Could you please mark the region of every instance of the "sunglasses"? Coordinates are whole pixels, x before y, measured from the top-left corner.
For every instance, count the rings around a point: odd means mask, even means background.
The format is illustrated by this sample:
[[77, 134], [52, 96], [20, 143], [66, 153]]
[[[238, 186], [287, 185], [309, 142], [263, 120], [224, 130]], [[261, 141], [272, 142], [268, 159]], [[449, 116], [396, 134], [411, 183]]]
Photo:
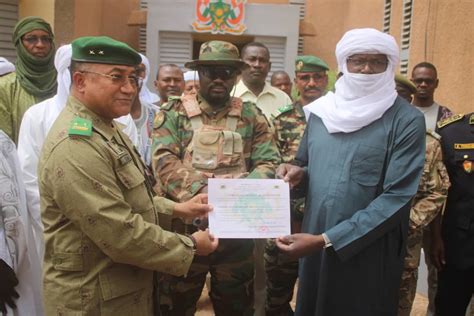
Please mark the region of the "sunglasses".
[[411, 80], [417, 85], [421, 85], [424, 81], [427, 85], [431, 85], [435, 83], [436, 81], [437, 80], [426, 78], [418, 78], [420, 79], [415, 79]]
[[235, 77], [237, 73], [237, 69], [236, 69], [232, 67], [200, 67], [198, 70], [200, 76], [203, 76], [208, 78], [212, 80], [214, 80], [218, 78], [223, 80], [227, 80], [231, 79]]

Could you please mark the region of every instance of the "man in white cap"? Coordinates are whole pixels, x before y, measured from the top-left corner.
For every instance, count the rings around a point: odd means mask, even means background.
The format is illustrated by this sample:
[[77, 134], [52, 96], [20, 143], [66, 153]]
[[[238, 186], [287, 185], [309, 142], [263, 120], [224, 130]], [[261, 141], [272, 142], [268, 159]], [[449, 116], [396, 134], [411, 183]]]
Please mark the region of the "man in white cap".
[[301, 233], [278, 238], [277, 243], [280, 250], [292, 257], [300, 257], [299, 286], [295, 315], [397, 315], [398, 296], [405, 249], [411, 199], [416, 193], [423, 167], [425, 147], [425, 126], [423, 116], [406, 101], [396, 95], [394, 73], [399, 61], [399, 50], [394, 37], [373, 29], [355, 29], [347, 32], [337, 44], [336, 53], [339, 69], [343, 74], [336, 83], [336, 93], [329, 93], [305, 107], [308, 118], [307, 126], [296, 157], [299, 166], [284, 164], [279, 167], [277, 175], [289, 182], [295, 192], [307, 191], [305, 215]]
[[141, 64], [137, 67], [137, 73], [143, 80], [143, 84], [139, 87], [139, 92], [132, 105], [131, 111], [130, 113], [137, 129], [138, 143], [137, 148], [142, 158], [147, 166], [151, 166], [151, 133], [153, 129], [153, 121], [156, 113], [159, 112], [159, 107], [160, 97], [148, 89], [147, 85], [150, 74], [150, 66], [148, 58], [144, 55], [140, 54], [142, 60]]
[[187, 71], [183, 74], [184, 76], [185, 86], [184, 88], [183, 95], [197, 95], [198, 92], [200, 88], [199, 77], [198, 71]]

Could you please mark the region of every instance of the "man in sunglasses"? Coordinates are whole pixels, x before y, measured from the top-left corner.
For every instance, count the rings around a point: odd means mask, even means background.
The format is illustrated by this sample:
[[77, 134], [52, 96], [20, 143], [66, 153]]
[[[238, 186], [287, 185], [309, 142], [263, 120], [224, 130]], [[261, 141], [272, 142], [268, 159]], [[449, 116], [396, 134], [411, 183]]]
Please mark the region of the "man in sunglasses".
[[[435, 66], [427, 61], [416, 64], [412, 71], [411, 80], [416, 88], [412, 104], [424, 114], [426, 129], [432, 132], [439, 133], [439, 128], [436, 123], [443, 120], [453, 115], [452, 111], [445, 106], [441, 105], [434, 101], [434, 93], [438, 86], [439, 82], [437, 75], [437, 70]], [[429, 301], [427, 309], [427, 315], [435, 315], [435, 305], [434, 301], [437, 287], [437, 270], [432, 261], [431, 256], [432, 241], [431, 226], [430, 224], [423, 229], [422, 246], [424, 252], [424, 256], [428, 271], [428, 297]], [[440, 214], [435, 221], [440, 220]]]
[[[153, 168], [165, 194], [176, 201], [186, 201], [200, 192], [207, 192], [207, 179], [213, 177], [238, 178], [274, 178], [275, 165], [281, 160], [266, 119], [254, 103], [246, 102], [231, 96], [231, 91], [241, 69], [248, 66], [239, 58], [238, 49], [231, 43], [220, 41], [211, 41], [201, 45], [199, 59], [186, 63], [186, 67], [198, 71], [199, 75], [200, 89], [197, 95], [184, 96], [179, 100], [173, 100], [163, 106], [155, 119], [153, 149]], [[193, 315], [205, 281], [207, 273], [211, 273], [211, 290], [210, 295], [216, 315], [253, 315], [253, 239], [227, 239], [220, 241], [220, 246], [212, 256], [195, 259], [186, 278], [170, 278], [161, 293], [165, 302], [162, 309], [163, 315]], [[175, 219], [173, 223], [173, 230], [181, 232], [192, 232], [197, 229], [186, 221]]]
[[113, 119], [128, 114], [141, 81], [137, 75], [136, 67], [141, 63], [141, 56], [127, 45], [107, 37], [82, 37], [72, 42], [72, 57], [71, 68], [72, 84], [70, 96], [65, 107], [54, 123], [44, 143], [38, 169], [45, 248], [43, 275], [45, 315], [61, 314], [142, 315], [156, 314], [153, 304], [155, 282], [160, 279], [154, 271], [176, 275], [186, 274], [195, 255], [206, 255], [216, 249], [217, 241], [205, 230], [186, 236], [165, 231], [158, 223], [158, 212], [192, 218], [205, 215], [211, 208], [203, 203], [206, 197], [201, 195], [185, 203], [176, 203], [154, 195], [149, 174], [146, 167], [131, 142]]
[[448, 108], [434, 101], [434, 93], [438, 86], [439, 82], [437, 75], [437, 70], [435, 66], [428, 62], [422, 62], [414, 66], [412, 71], [411, 80], [415, 85], [417, 90], [414, 96], [412, 104], [416, 106], [425, 116], [426, 128], [437, 132], [439, 131], [436, 122], [443, 120], [453, 115], [452, 111]]

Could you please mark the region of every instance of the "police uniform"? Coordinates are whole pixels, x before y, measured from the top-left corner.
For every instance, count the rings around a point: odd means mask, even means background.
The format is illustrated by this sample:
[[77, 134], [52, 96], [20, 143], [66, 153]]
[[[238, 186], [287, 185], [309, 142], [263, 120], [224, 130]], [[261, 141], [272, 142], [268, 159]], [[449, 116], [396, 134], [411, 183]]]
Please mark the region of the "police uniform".
[[[265, 262], [265, 271], [267, 275], [266, 288], [266, 297], [265, 310], [267, 315], [275, 316], [293, 314], [290, 303], [298, 274], [298, 260], [290, 260], [278, 251], [274, 239], [268, 239], [265, 248], [264, 258]], [[296, 154], [306, 126], [306, 119], [301, 102], [298, 100], [293, 103], [282, 107], [278, 109], [278, 114], [274, 117], [272, 121], [274, 128], [276, 143], [281, 155], [283, 163], [293, 163]], [[295, 72], [318, 72], [330, 70], [328, 65], [318, 57], [310, 55], [298, 56], [295, 61]], [[293, 233], [295, 228], [301, 225], [303, 218], [305, 197], [300, 198], [291, 198], [290, 203], [292, 226]]]
[[436, 315], [464, 315], [467, 306], [474, 292], [474, 113], [465, 115], [458, 114], [438, 123], [439, 131], [442, 137], [442, 147], [444, 160], [452, 185], [449, 191], [447, 202], [442, 224], [442, 236], [444, 243], [446, 264], [438, 275], [438, 291], [436, 297]]
[[[153, 311], [153, 290], [154, 270], [176, 275], [185, 275], [194, 257], [193, 241], [188, 237], [165, 231], [159, 226], [157, 212], [172, 212], [174, 203], [163, 198], [154, 197], [150, 181], [145, 172], [145, 166], [128, 138], [115, 121], [109, 122], [93, 112], [75, 98], [71, 96], [46, 138], [39, 164], [39, 182], [45, 243], [44, 270], [44, 302], [46, 315], [151, 315]], [[104, 59], [120, 65], [137, 65], [141, 60], [139, 55], [125, 44], [106, 37], [83, 37], [72, 42], [72, 60], [88, 62], [105, 63]]]
[[404, 261], [404, 269], [401, 280], [398, 316], [409, 315], [411, 311], [416, 292], [416, 288], [418, 276], [418, 270], [423, 239], [424, 229], [439, 213], [443, 207], [446, 200], [448, 189], [450, 185], [448, 174], [442, 160], [441, 146], [439, 141], [441, 137], [436, 133], [429, 130], [426, 135], [426, 150], [424, 167], [418, 190], [413, 200], [410, 212], [410, 222], [407, 240], [407, 254]]
[[[212, 177], [233, 178], [274, 178], [275, 168], [280, 159], [268, 122], [260, 110], [252, 102], [242, 102], [240, 98], [230, 98], [228, 103], [215, 110], [199, 93], [197, 96], [187, 96], [171, 101], [162, 107], [161, 112], [156, 116], [153, 137], [153, 167], [162, 192], [176, 201], [186, 201], [207, 185], [207, 179]], [[167, 315], [193, 315], [205, 281], [207, 273], [211, 273], [211, 290], [210, 295], [216, 315], [253, 315], [253, 241], [249, 239], [226, 239], [220, 241], [216, 252], [207, 257], [199, 257], [195, 259], [186, 278], [168, 278], [161, 288], [162, 304], [162, 314]], [[211, 41], [201, 45], [199, 60], [186, 64], [187, 68], [194, 69], [198, 64], [229, 65], [242, 68], [245, 64], [239, 60], [237, 48], [228, 42]], [[185, 221], [173, 219], [173, 230], [191, 232], [197, 228]]]

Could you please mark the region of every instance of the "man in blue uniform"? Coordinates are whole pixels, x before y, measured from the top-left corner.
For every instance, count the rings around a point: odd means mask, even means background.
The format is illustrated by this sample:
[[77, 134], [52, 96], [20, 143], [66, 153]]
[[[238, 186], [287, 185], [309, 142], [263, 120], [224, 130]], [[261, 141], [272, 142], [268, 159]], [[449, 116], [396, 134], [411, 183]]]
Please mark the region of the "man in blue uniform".
[[424, 163], [425, 141], [425, 126], [422, 114], [397, 95], [393, 78], [399, 59], [399, 49], [393, 37], [373, 29], [355, 29], [346, 33], [337, 45], [336, 54], [339, 68], [343, 74], [336, 83], [335, 93], [330, 92], [304, 108], [308, 116], [308, 123], [296, 157], [302, 167], [286, 164], [280, 165], [277, 175], [288, 181], [293, 188], [308, 192], [302, 233], [278, 238], [277, 245], [288, 256], [301, 257], [296, 315], [326, 316], [337, 315], [396, 315], [398, 306], [398, 295], [404, 256], [411, 199], [416, 193]]

